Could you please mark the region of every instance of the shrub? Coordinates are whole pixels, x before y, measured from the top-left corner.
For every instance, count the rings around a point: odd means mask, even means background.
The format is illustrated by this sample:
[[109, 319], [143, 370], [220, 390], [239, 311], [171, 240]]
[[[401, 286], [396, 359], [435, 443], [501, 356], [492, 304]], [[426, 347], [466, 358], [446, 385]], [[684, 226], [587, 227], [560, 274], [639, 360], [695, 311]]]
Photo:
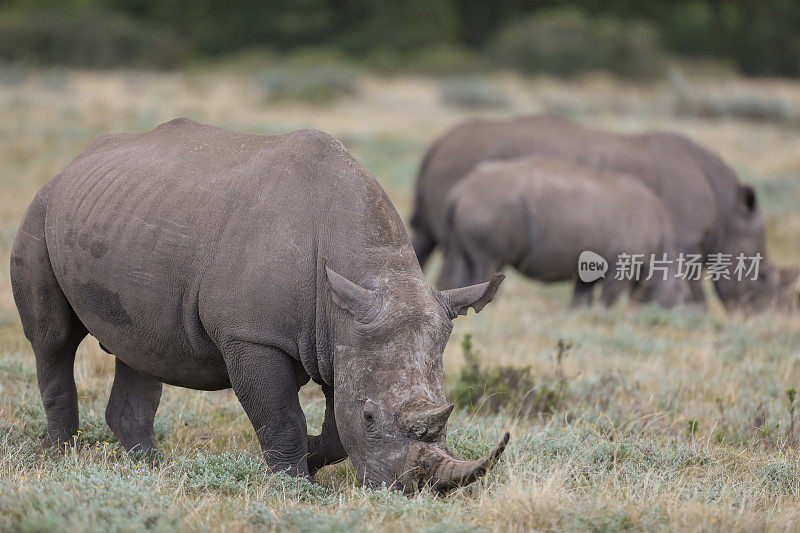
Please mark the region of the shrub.
[[772, 494], [790, 494], [800, 492], [800, 470], [796, 464], [784, 461], [772, 461], [760, 467], [759, 472], [763, 484]]
[[772, 98], [768, 98], [755, 94], [744, 94], [731, 97], [722, 97], [718, 96], [708, 97], [700, 96], [682, 97], [678, 99], [677, 110], [679, 114], [704, 118], [717, 119], [735, 119], [757, 121], [788, 122], [792, 120], [793, 114], [791, 106], [786, 102]]
[[642, 22], [624, 22], [610, 17], [590, 17], [574, 9], [553, 9], [512, 23], [500, 31], [493, 46], [495, 54], [501, 64], [530, 73], [544, 72], [564, 76], [569, 76], [583, 71], [604, 70], [626, 77], [639, 78], [651, 77], [659, 73], [663, 55], [658, 36], [653, 28]]
[[256, 77], [257, 84], [266, 91], [267, 101], [282, 101], [293, 100], [309, 104], [323, 105], [332, 103], [344, 96], [353, 94], [356, 90], [356, 77], [354, 72], [346, 68], [336, 68], [325, 66], [318, 66], [301, 69], [281, 68], [269, 70]]
[[5, 12], [0, 18], [0, 59], [38, 64], [54, 64], [79, 67], [100, 68], [124, 66], [172, 67], [185, 59], [187, 48], [172, 34], [123, 16], [96, 11], [69, 11], [49, 10], [44, 12]]
[[440, 96], [443, 103], [450, 106], [469, 109], [480, 108], [502, 108], [510, 106], [510, 100], [506, 93], [486, 81], [479, 78], [454, 78], [444, 81], [440, 86]]
[[527, 415], [534, 415], [557, 412], [563, 402], [566, 384], [563, 376], [552, 382], [536, 385], [530, 366], [520, 368], [508, 367], [480, 368], [479, 353], [472, 348], [472, 335], [466, 334], [462, 342], [462, 349], [466, 364], [462, 369], [452, 392], [453, 401], [456, 406], [472, 410], [485, 409], [493, 413], [508, 410]]

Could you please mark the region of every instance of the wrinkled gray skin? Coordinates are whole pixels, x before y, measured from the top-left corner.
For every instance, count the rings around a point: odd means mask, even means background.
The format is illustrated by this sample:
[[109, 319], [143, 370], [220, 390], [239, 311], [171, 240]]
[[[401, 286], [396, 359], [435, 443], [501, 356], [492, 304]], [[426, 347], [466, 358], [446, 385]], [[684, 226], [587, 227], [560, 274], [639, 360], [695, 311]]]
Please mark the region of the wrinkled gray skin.
[[[490, 468], [503, 450], [507, 435], [496, 450], [479, 461], [456, 461], [445, 446], [445, 427], [453, 405], [446, 402], [442, 386], [442, 353], [452, 328], [451, 319], [473, 307], [477, 312], [492, 299], [503, 277], [473, 287], [437, 292], [425, 281], [399, 216], [377, 182], [333, 137], [310, 129], [276, 136], [245, 135], [179, 118], [142, 134], [109, 135], [96, 140], [63, 171], [40, 190], [27, 211], [12, 250], [11, 275], [14, 295], [26, 335], [33, 347], [50, 440], [61, 444], [78, 430], [78, 404], [73, 372], [75, 349], [88, 332], [116, 357], [116, 372], [106, 414], [107, 422], [126, 449], [155, 452], [153, 422], [163, 383], [203, 390], [233, 388], [254, 427], [269, 466], [302, 477], [350, 455], [360, 480], [368, 486], [391, 485], [411, 492], [428, 483], [439, 491], [468, 483]], [[297, 390], [310, 379], [321, 384], [327, 399], [322, 435], [308, 436]]]
[[[787, 290], [797, 277], [797, 268], [779, 270], [767, 258], [765, 242], [765, 222], [752, 187], [740, 184], [734, 172], [719, 158], [683, 136], [659, 132], [636, 135], [623, 135], [587, 128], [561, 118], [552, 116], [527, 116], [507, 121], [471, 120], [458, 125], [440, 138], [426, 154], [417, 179], [414, 212], [411, 220], [414, 250], [423, 266], [435, 246], [444, 241], [446, 228], [444, 202], [451, 188], [481, 161], [511, 159], [530, 154], [550, 155], [600, 171], [618, 172], [634, 176], [654, 191], [666, 206], [674, 219], [678, 252], [707, 255], [711, 253], [762, 254], [758, 280], [718, 281], [715, 287], [724, 305], [730, 309], [757, 310], [772, 304], [794, 305], [798, 298]], [[700, 282], [690, 282], [692, 300], [699, 306], [705, 305]]]
[[[688, 292], [686, 282], [677, 277], [676, 264], [670, 264], [666, 277], [659, 270], [648, 280], [650, 257], [675, 257], [673, 222], [665, 207], [649, 189], [634, 178], [619, 174], [601, 173], [549, 156], [534, 155], [507, 161], [488, 161], [479, 164], [451, 189], [446, 201], [447, 223], [444, 259], [437, 285], [443, 289], [469, 284], [509, 265], [528, 276], [544, 282], [576, 280], [572, 303], [578, 305], [591, 304], [594, 284], [602, 285], [601, 302], [611, 306], [623, 292], [630, 292], [641, 302], [654, 302], [667, 308], [683, 302]], [[587, 284], [578, 278], [578, 257], [585, 250], [591, 250], [608, 260], [609, 269], [605, 277]], [[624, 254], [642, 254], [645, 260], [641, 269], [642, 279], [638, 284], [624, 275], [617, 279], [618, 256]]]

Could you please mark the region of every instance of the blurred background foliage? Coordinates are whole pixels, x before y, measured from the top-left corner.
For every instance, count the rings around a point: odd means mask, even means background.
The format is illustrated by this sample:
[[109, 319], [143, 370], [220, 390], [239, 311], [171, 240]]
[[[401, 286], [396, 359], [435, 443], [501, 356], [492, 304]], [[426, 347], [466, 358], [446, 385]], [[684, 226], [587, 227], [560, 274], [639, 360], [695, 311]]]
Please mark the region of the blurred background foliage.
[[545, 72], [567, 76], [584, 70], [606, 70], [625, 77], [649, 77], [659, 73], [665, 56], [723, 60], [747, 75], [800, 76], [800, 3], [796, 0], [687, 0], [636, 2], [621, 0], [461, 0], [302, 0], [284, 1], [172, 0], [0, 0], [0, 60], [97, 68], [120, 66], [172, 67], [194, 60], [263, 48], [282, 54], [321, 47], [377, 68], [437, 72], [463, 72], [502, 67], [528, 72]]

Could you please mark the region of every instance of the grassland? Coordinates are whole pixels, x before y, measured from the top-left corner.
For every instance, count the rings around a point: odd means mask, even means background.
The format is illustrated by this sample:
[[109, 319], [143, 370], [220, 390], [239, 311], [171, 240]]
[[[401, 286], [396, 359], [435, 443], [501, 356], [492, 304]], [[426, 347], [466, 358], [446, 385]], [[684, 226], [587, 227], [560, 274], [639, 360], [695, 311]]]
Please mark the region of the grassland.
[[[706, 314], [626, 306], [568, 312], [569, 287], [538, 285], [511, 274], [498, 300], [480, 314], [459, 319], [444, 357], [446, 383], [453, 388], [465, 361], [459, 342], [470, 332], [484, 370], [502, 366], [528, 369], [536, 387], [559, 386], [551, 412], [520, 415], [516, 410], [462, 409], [451, 418], [449, 441], [460, 457], [476, 457], [490, 448], [505, 428], [512, 432], [512, 443], [498, 467], [481, 482], [441, 499], [427, 493], [410, 499], [396, 493], [358, 489], [348, 462], [321, 471], [318, 486], [265, 473], [252, 429], [232, 392], [196, 392], [167, 386], [156, 421], [157, 436], [168, 460], [151, 467], [124, 453], [102, 419], [113, 373], [113, 359], [88, 338], [79, 349], [76, 366], [81, 412], [80, 447], [63, 452], [43, 448], [44, 416], [36, 384], [34, 358], [16, 315], [6, 267], [0, 270], [0, 530], [43, 531], [225, 530], [369, 531], [528, 530], [797, 530], [800, 526], [800, 453], [796, 436], [790, 429], [795, 413], [785, 391], [800, 384], [800, 335], [797, 318], [769, 313], [752, 317], [725, 314], [715, 302]], [[472, 112], [443, 105], [436, 79], [359, 77], [355, 94], [323, 107], [269, 98], [247, 69], [217, 69], [175, 73], [40, 71], [0, 85], [0, 263], [7, 265], [10, 246], [26, 206], [38, 188], [99, 134], [118, 131], [141, 131], [180, 115], [238, 130], [272, 133], [313, 126], [336, 135], [377, 176], [404, 217], [409, 211], [413, 176], [426, 146], [443, 131]], [[504, 94], [505, 108], [479, 113], [499, 116], [554, 109], [587, 123], [624, 131], [657, 128], [684, 132], [726, 157], [745, 181], [755, 185], [769, 219], [770, 252], [780, 264], [800, 263], [800, 84], [730, 79], [692, 79], [693, 94], [720, 102], [781, 102], [785, 117], [758, 121], [681, 111], [673, 84], [627, 85], [599, 75], [568, 82], [497, 75], [483, 81]], [[301, 392], [312, 432], [322, 423], [323, 398], [311, 385]], [[559, 364], [554, 357], [558, 338], [573, 346]]]

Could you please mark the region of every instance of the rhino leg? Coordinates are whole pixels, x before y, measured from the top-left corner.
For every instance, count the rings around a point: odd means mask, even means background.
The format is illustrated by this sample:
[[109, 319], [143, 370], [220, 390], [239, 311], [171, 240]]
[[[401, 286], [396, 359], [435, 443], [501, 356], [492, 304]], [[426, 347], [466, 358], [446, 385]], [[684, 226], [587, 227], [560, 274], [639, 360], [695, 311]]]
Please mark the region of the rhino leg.
[[76, 350], [87, 331], [77, 323], [77, 317], [68, 316], [73, 313], [64, 300], [64, 307], [57, 304], [58, 297], [49, 303], [50, 311], [48, 319], [43, 320], [51, 334], [44, 333], [31, 340], [36, 359], [37, 378], [47, 422], [47, 438], [52, 443], [62, 448], [66, 442], [72, 444], [79, 427], [78, 397], [73, 370]]
[[617, 280], [612, 276], [605, 278], [602, 285], [601, 300], [604, 305], [608, 307], [613, 306], [622, 294], [627, 291], [631, 291], [633, 285], [630, 280]]
[[134, 370], [117, 358], [114, 380], [106, 410], [106, 421], [125, 449], [129, 451], [142, 452], [152, 457], [157, 453], [157, 446], [153, 426], [162, 391], [162, 384], [157, 381]]
[[308, 451], [306, 419], [299, 402], [298, 392], [301, 384], [298, 379], [294, 360], [284, 352], [273, 347], [233, 340], [222, 350], [233, 389], [254, 427], [267, 463], [273, 471], [284, 471], [293, 476], [309, 476], [307, 461]]
[[436, 245], [437, 244], [435, 239], [427, 229], [414, 228], [414, 233], [412, 239], [412, 245], [421, 267], [424, 267], [428, 259]]
[[584, 282], [579, 279], [576, 281], [571, 302], [573, 308], [585, 306], [591, 306], [592, 302], [593, 290], [596, 282]]
[[687, 299], [687, 305], [700, 311], [705, 310], [707, 305], [705, 295], [702, 284], [702, 280], [696, 280], [692, 279], [687, 281], [689, 292]]
[[308, 437], [308, 447], [309, 451], [308, 462], [309, 473], [313, 476], [321, 467], [340, 462], [347, 458], [347, 453], [344, 449], [341, 442], [336, 424], [334, 412], [334, 395], [333, 388], [323, 384], [322, 388], [326, 399], [326, 405], [325, 416], [321, 433], [322, 434]]
[[87, 332], [65, 297], [55, 277], [45, 243], [44, 227], [46, 192], [45, 187], [36, 197], [26, 213], [12, 250], [10, 271], [14, 298], [17, 305], [25, 334], [31, 343], [36, 359], [36, 368], [38, 383], [47, 420], [47, 439], [54, 444], [62, 447], [65, 442], [73, 442], [73, 435], [77, 435], [79, 421], [77, 392], [73, 370], [76, 349]]

